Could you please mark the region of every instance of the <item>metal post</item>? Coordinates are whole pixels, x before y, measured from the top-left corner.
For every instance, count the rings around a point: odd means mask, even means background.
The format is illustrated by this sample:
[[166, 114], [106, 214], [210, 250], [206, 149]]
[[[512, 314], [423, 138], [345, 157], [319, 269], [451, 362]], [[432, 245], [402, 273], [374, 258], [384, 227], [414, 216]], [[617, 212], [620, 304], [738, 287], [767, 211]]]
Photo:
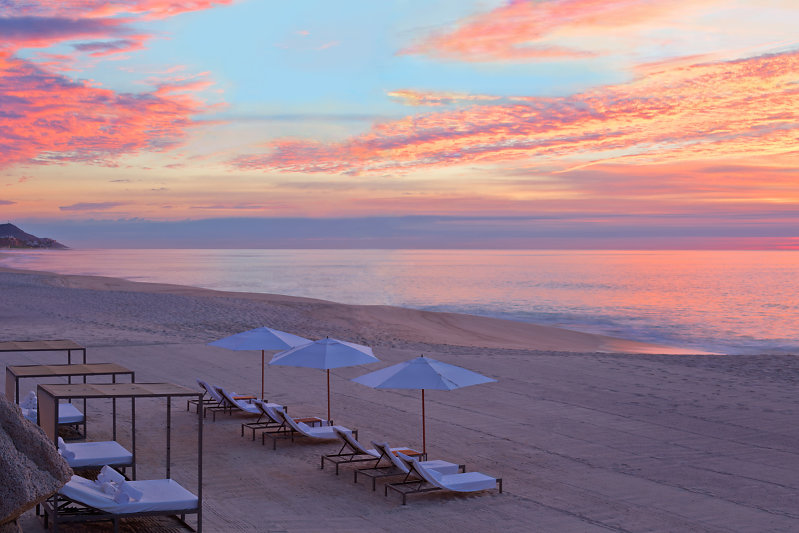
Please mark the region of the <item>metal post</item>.
[[330, 398], [330, 369], [327, 369], [327, 402], [328, 406], [327, 415], [327, 420], [330, 421], [331, 419]]
[[167, 396], [167, 421], [166, 428], [167, 432], [166, 441], [166, 478], [169, 479], [170, 477], [170, 467], [171, 445], [171, 396]]
[[[197, 412], [198, 418], [198, 511], [197, 518], [198, 522], [197, 533], [202, 533], [202, 475], [203, 467], [202, 463], [203, 453], [203, 416], [202, 409], [198, 408]], [[199, 393], [198, 397], [198, 401], [201, 402], [203, 395]], [[201, 405], [199, 402], [197, 406]]]
[[261, 388], [261, 392], [260, 399], [264, 401], [264, 370], [265, 366], [264, 350], [262, 350], [262, 359], [262, 363]]
[[[112, 419], [113, 423], [112, 430], [112, 440], [116, 441], [117, 436], [116, 413], [116, 397], [112, 397]], [[116, 374], [112, 374], [112, 383], [116, 384]]]
[[426, 456], [426, 444], [425, 411], [425, 391], [426, 390], [422, 389], [422, 407], [423, 429], [423, 452]]
[[135, 419], [136, 421], [135, 410], [135, 397], [131, 397], [131, 409], [132, 431], [132, 441], [133, 469], [132, 467], [133, 475], [133, 480], [137, 480], [137, 472], [136, 449], [136, 426]]

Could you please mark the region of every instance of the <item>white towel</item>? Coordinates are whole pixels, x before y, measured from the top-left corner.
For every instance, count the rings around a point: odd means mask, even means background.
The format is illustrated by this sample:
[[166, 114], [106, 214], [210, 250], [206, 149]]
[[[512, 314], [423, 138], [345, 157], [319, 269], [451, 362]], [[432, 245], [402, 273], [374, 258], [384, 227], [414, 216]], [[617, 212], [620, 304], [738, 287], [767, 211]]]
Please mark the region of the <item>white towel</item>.
[[104, 465], [101, 470], [97, 477], [96, 483], [99, 485], [108, 482], [116, 483], [117, 485], [122, 483], [125, 481], [125, 477], [117, 471], [107, 465]]
[[62, 456], [68, 461], [76, 459], [75, 458], [75, 452], [72, 451], [66, 448], [66, 446], [62, 446], [64, 447], [59, 447], [59, 451]]
[[22, 408], [22, 412], [24, 417], [35, 424], [37, 423], [37, 410], [35, 409]]
[[26, 396], [19, 404], [21, 408], [26, 409], [37, 409], [37, 396], [34, 390], [30, 390]]
[[142, 497], [143, 493], [126, 482], [122, 482], [114, 495], [114, 500], [116, 503], [123, 504], [128, 503], [131, 501], [138, 501]]
[[116, 493], [117, 493], [118, 489], [115, 485], [109, 482], [106, 482], [101, 484], [100, 488], [104, 493], [113, 497]]

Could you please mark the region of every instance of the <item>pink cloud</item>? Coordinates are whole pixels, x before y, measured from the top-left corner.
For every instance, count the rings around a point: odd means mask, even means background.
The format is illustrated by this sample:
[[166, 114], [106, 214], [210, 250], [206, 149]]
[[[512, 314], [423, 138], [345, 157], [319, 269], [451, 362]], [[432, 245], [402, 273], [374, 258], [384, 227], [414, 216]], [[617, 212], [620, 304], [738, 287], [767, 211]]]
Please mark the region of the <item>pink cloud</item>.
[[448, 30], [430, 35], [417, 44], [402, 50], [401, 54], [425, 54], [441, 58], [474, 61], [513, 60], [539, 58], [589, 57], [596, 54], [590, 50], [563, 47], [546, 40], [561, 29], [588, 27], [610, 27], [617, 31], [621, 27], [632, 25], [675, 9], [679, 3], [688, 3], [687, 0], [675, 0], [671, 2], [643, 2], [639, 0], [551, 0], [545, 1], [514, 0], [490, 12], [472, 16], [460, 22], [454, 30]]
[[84, 81], [73, 81], [43, 69], [27, 61], [0, 55], [0, 132], [4, 140], [0, 148], [0, 167], [22, 162], [47, 163], [65, 161], [81, 161], [111, 165], [117, 156], [144, 151], [161, 151], [183, 144], [188, 128], [199, 124], [190, 117], [204, 110], [203, 103], [186, 94], [171, 94], [165, 90], [133, 94], [116, 93], [110, 90], [94, 87]]
[[164, 18], [188, 12], [207, 9], [218, 6], [232, 4], [234, 0], [6, 0], [0, 7], [0, 16], [7, 13], [23, 16], [50, 17], [101, 18], [123, 15], [137, 15], [149, 18]]
[[329, 144], [303, 139], [282, 139], [271, 143], [267, 154], [242, 155], [230, 162], [236, 168], [246, 170], [341, 173], [390, 172], [478, 163], [500, 163], [524, 160], [563, 170], [608, 161], [644, 164], [690, 160], [706, 160], [794, 153], [799, 111], [795, 103], [799, 92], [794, 75], [799, 69], [799, 50], [733, 61], [697, 64], [650, 72], [627, 84], [605, 87], [564, 98], [518, 97], [505, 104], [479, 105], [376, 124], [370, 131], [342, 142]]

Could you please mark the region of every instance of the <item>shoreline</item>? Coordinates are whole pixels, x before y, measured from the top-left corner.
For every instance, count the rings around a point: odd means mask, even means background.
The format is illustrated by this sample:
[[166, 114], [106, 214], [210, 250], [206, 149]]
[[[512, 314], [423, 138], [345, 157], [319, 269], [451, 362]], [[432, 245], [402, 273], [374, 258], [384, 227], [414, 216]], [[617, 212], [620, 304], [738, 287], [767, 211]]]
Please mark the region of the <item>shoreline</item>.
[[526, 322], [457, 313], [430, 311], [394, 306], [345, 304], [312, 298], [276, 294], [224, 291], [181, 285], [133, 281], [115, 277], [61, 274], [52, 272], [0, 267], [0, 272], [20, 275], [43, 276], [48, 284], [75, 290], [112, 291], [254, 301], [260, 304], [305, 308], [312, 307], [308, 314], [318, 321], [343, 326], [345, 321], [340, 317], [350, 315], [353, 323], [366, 324], [370, 330], [383, 329], [384, 333], [403, 341], [462, 346], [474, 346], [486, 348], [579, 352], [682, 355], [718, 355], [713, 353], [571, 330]]

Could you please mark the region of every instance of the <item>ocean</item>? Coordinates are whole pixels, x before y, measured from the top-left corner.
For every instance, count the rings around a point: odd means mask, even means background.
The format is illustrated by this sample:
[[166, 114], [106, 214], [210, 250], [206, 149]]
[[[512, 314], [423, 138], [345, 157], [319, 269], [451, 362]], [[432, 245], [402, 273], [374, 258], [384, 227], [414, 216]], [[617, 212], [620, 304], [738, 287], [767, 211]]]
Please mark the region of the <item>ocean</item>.
[[344, 303], [388, 305], [489, 316], [555, 326], [641, 341], [728, 354], [799, 354], [799, 251], [574, 251], [472, 250], [160, 250], [107, 249], [54, 251], [2, 251], [0, 266], [62, 273], [110, 276], [136, 281], [171, 283], [229, 291], [273, 293], [316, 298]]

